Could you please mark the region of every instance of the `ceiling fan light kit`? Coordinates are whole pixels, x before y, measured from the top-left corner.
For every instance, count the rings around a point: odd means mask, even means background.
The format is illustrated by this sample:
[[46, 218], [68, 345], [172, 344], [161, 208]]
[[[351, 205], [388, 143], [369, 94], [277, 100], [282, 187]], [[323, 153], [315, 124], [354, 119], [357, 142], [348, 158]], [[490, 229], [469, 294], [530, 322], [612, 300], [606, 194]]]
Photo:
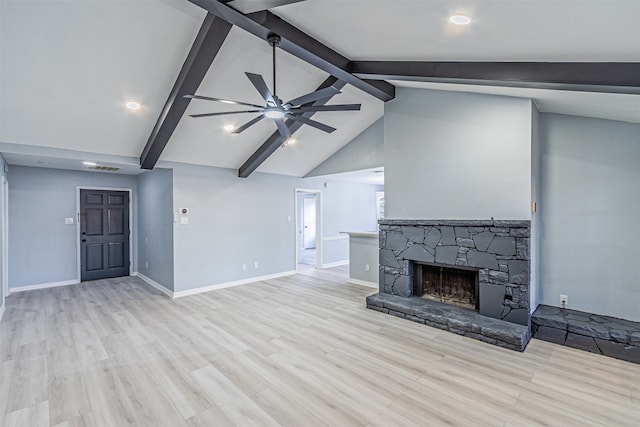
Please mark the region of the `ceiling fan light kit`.
[[236, 134], [240, 133], [257, 123], [264, 118], [273, 120], [282, 138], [288, 140], [292, 135], [284, 119], [300, 122], [328, 133], [337, 130], [330, 126], [311, 119], [302, 114], [332, 111], [356, 111], [361, 109], [361, 104], [319, 105], [312, 105], [316, 101], [327, 99], [342, 92], [332, 86], [327, 87], [295, 98], [287, 102], [283, 102], [277, 95], [276, 88], [276, 48], [281, 40], [280, 36], [270, 33], [266, 39], [272, 48], [273, 72], [273, 92], [270, 91], [262, 75], [246, 72], [245, 74], [264, 100], [265, 106], [233, 100], [197, 95], [185, 95], [185, 98], [212, 101], [229, 104], [241, 105], [255, 108], [250, 110], [220, 112], [214, 113], [191, 114], [190, 117], [197, 118], [232, 114], [259, 113], [260, 115], [229, 133]]

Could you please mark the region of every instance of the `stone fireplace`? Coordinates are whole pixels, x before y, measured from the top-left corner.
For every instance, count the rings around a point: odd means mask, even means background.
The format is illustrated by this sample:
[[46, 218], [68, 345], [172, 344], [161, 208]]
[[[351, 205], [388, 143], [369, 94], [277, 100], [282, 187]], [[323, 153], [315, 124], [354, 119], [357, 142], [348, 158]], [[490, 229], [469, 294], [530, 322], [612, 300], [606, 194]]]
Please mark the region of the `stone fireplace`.
[[[386, 303], [405, 305], [414, 314], [401, 316], [487, 341], [494, 342], [495, 336], [490, 339], [482, 333], [482, 324], [486, 331], [499, 331], [502, 324], [507, 332], [517, 335], [512, 346], [500, 338], [511, 339], [506, 336], [498, 338], [498, 345], [523, 350], [529, 338], [530, 222], [505, 220], [393, 220], [380, 220], [379, 293], [368, 301], [368, 307], [398, 315], [395, 311], [387, 308]], [[435, 319], [428, 311], [439, 313]], [[448, 320], [447, 315], [455, 317], [454, 321]], [[396, 297], [406, 298], [404, 302]], [[468, 320], [459, 321], [463, 317]]]

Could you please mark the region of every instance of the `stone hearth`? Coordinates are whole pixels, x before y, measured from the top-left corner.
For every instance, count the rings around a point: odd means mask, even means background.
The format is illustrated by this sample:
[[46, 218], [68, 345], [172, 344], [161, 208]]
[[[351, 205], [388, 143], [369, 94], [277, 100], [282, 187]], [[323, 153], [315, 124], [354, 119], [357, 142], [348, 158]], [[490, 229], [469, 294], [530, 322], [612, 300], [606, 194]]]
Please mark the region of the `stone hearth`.
[[[530, 324], [529, 301], [530, 263], [530, 222], [507, 220], [402, 220], [380, 220], [379, 289], [380, 293], [414, 300], [418, 300], [414, 280], [415, 264], [421, 264], [478, 271], [478, 311], [473, 313], [482, 317], [466, 316], [470, 324], [453, 328], [453, 332], [464, 331], [470, 336], [481, 339], [473, 319], [484, 322], [488, 319], [497, 319], [490, 326], [495, 328], [504, 321], [526, 326], [527, 332]], [[517, 344], [511, 348], [522, 350], [528, 341], [531, 334], [527, 333], [520, 336], [524, 339], [521, 349]], [[444, 316], [458, 311], [444, 310]], [[505, 331], [510, 329], [509, 324], [504, 324]], [[373, 304], [368, 302], [368, 307], [374, 308]], [[421, 311], [429, 310], [428, 306]], [[443, 324], [448, 324], [446, 318]]]

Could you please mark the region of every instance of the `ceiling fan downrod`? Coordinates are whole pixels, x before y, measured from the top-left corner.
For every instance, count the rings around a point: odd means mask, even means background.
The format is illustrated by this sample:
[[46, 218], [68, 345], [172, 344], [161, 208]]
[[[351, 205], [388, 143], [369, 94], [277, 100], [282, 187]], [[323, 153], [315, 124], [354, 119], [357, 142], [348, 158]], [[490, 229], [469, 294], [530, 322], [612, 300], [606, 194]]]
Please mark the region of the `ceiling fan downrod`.
[[277, 103], [280, 104], [277, 100], [276, 83], [276, 46], [278, 46], [282, 38], [278, 35], [271, 32], [267, 37], [267, 41], [272, 47], [272, 53], [273, 75], [273, 96]]

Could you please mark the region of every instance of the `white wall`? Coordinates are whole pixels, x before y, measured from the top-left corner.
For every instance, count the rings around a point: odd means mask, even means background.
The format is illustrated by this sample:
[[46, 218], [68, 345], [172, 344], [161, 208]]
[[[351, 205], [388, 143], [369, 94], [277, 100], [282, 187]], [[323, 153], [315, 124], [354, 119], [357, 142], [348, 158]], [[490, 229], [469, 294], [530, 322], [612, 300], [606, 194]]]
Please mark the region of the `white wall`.
[[395, 99], [385, 104], [384, 135], [386, 218], [391, 219], [530, 219], [531, 171], [531, 101], [526, 99], [441, 91], [398, 88]]
[[620, 122], [558, 115], [542, 114], [540, 131], [542, 154], [540, 215], [541, 223], [540, 258], [541, 268], [539, 303], [559, 306], [559, 294], [567, 294], [569, 298], [568, 308], [640, 321], [640, 270], [638, 266], [640, 253], [640, 125]]

